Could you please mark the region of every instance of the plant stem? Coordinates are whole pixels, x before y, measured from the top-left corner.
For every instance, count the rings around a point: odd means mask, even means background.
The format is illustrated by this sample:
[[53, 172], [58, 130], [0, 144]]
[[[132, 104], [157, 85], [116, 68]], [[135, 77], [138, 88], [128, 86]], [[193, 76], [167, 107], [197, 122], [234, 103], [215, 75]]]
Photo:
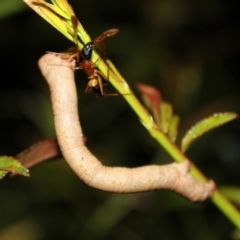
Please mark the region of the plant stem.
[[[172, 157], [176, 162], [181, 162], [188, 158], [182, 152], [158, 127], [154, 122], [151, 116], [145, 108], [141, 104], [135, 96], [131, 94], [131, 90], [127, 87], [123, 88], [123, 83], [126, 82], [125, 80], [110, 61], [108, 61], [111, 70], [114, 74], [110, 74], [109, 80], [123, 96], [138, 116], [145, 127], [149, 132], [159, 143]], [[211, 199], [212, 201], [226, 216], [239, 230], [240, 228], [240, 213], [236, 207], [216, 189]], [[192, 164], [190, 171], [193, 176], [197, 179], [203, 182], [207, 182], [208, 180], [196, 166]], [[106, 75], [107, 68], [108, 68], [102, 60], [97, 67]]]

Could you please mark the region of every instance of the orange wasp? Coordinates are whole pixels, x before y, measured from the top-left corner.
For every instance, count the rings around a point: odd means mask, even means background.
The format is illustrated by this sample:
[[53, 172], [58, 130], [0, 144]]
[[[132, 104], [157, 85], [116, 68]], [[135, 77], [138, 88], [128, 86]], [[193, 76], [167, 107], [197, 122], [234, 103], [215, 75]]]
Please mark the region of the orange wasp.
[[[87, 76], [89, 81], [85, 90], [86, 93], [94, 93], [96, 97], [111, 96], [116, 96], [119, 94], [115, 93], [111, 94], [106, 94], [104, 90], [104, 86], [103, 79], [108, 80], [101, 72], [97, 69], [95, 64], [91, 62], [91, 58], [93, 49], [95, 49], [105, 60], [106, 58], [106, 54], [105, 50], [104, 41], [105, 39], [114, 35], [118, 33], [120, 31], [117, 29], [109, 29], [103, 33], [98, 37], [84, 45], [84, 46], [81, 51], [77, 49], [77, 53], [72, 57], [76, 57], [77, 61], [77, 64], [76, 69], [83, 69]], [[77, 40], [77, 34], [76, 32], [78, 20], [75, 16], [72, 16], [72, 20], [75, 33], [75, 37]]]

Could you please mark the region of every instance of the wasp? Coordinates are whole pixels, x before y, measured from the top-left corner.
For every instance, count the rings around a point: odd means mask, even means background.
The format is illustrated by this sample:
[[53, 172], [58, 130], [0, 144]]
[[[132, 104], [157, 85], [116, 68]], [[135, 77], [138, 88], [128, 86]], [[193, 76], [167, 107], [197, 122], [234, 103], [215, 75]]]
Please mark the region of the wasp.
[[[106, 60], [105, 41], [106, 38], [113, 36], [119, 32], [119, 30], [117, 29], [109, 29], [96, 38], [90, 42], [86, 43], [80, 51], [77, 47], [77, 49], [70, 59], [76, 58], [76, 69], [82, 69], [88, 77], [88, 81], [87, 86], [85, 90], [86, 93], [94, 93], [96, 97], [113, 96], [117, 96], [118, 94], [117, 93], [107, 94], [104, 89], [104, 87], [107, 83], [108, 79], [97, 69], [96, 64], [91, 62], [91, 58], [93, 49], [95, 49], [99, 54], [102, 58]], [[78, 21], [76, 17], [72, 15], [72, 20], [74, 31], [74, 36], [76, 43], [77, 41], [77, 33], [76, 33]]]

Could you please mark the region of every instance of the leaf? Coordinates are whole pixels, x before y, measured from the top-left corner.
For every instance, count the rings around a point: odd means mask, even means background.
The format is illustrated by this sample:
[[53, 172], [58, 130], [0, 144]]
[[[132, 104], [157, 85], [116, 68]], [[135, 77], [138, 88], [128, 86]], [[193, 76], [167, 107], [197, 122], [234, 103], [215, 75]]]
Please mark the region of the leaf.
[[65, 12], [66, 16], [70, 17], [70, 19], [72, 15], [73, 17], [75, 14], [70, 4], [65, 0], [52, 0], [52, 1], [56, 7], [60, 9], [60, 10], [57, 11]]
[[173, 115], [173, 116], [170, 123], [168, 133], [168, 135], [172, 142], [175, 142], [177, 137], [179, 124], [180, 120], [179, 116], [175, 115]]
[[160, 119], [161, 117], [160, 126], [161, 130], [165, 133], [168, 133], [169, 128], [171, 121], [173, 113], [172, 105], [166, 102], [162, 101], [160, 105]]
[[160, 92], [155, 88], [149, 85], [141, 84], [143, 83], [138, 83], [137, 86], [138, 90], [142, 93], [142, 97], [144, 102], [147, 107], [151, 112], [160, 130], [168, 136], [173, 143], [176, 139], [178, 131], [178, 127], [180, 119], [177, 115], [173, 115], [173, 109], [171, 104], [162, 100]]
[[202, 120], [189, 129], [185, 135], [182, 140], [181, 147], [181, 149], [184, 153], [194, 141], [205, 133], [213, 129], [230, 121], [238, 117], [238, 116], [236, 113], [228, 112], [225, 113], [216, 113], [209, 117]]
[[142, 94], [142, 97], [145, 105], [152, 113], [157, 124], [160, 125], [161, 120], [160, 117], [161, 114], [160, 113], [161, 95], [159, 91], [155, 88], [149, 85], [139, 83], [136, 85], [138, 89]]
[[0, 179], [2, 179], [5, 175], [6, 173], [11, 172], [17, 174], [23, 175], [25, 176], [29, 176], [29, 172], [27, 168], [26, 168], [19, 162], [14, 158], [13, 157], [5, 156], [1, 156], [0, 159]]
[[[43, 18], [55, 28], [59, 31], [65, 36], [72, 41], [73, 40], [73, 36], [70, 34], [69, 33], [68, 29], [71, 28], [67, 25], [71, 24], [66, 20], [65, 20], [59, 11], [62, 11], [58, 9], [57, 8], [57, 7], [51, 4], [44, 2], [46, 1], [38, 0], [34, 1], [30, 0], [24, 0], [25, 3], [30, 7]], [[71, 16], [66, 16], [70, 19], [71, 19]]]
[[1, 171], [0, 169], [0, 179], [1, 179], [9, 172], [5, 171]]
[[[66, 0], [53, 0], [49, 3], [43, 0], [22, 0], [38, 14], [55, 28], [63, 34], [63, 35], [76, 44], [75, 31], [73, 27], [72, 18], [75, 14], [72, 8], [68, 3]], [[77, 22], [77, 35], [78, 35], [82, 38], [84, 38], [86, 42], [90, 42], [90, 38], [88, 35], [84, 30], [80, 22], [78, 20]], [[78, 47], [82, 48], [83, 46], [81, 42], [77, 40], [77, 43]]]

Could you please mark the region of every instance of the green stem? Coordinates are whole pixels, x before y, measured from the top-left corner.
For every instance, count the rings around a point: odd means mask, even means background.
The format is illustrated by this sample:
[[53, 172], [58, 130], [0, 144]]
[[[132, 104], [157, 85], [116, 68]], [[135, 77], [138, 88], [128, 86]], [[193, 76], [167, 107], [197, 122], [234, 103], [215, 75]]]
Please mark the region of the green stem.
[[[172, 157], [176, 162], [181, 162], [188, 158], [181, 152], [181, 151], [158, 127], [153, 120], [151, 116], [145, 108], [141, 104], [138, 100], [131, 92], [129, 87], [123, 86], [126, 82], [124, 79], [111, 62], [110, 62], [110, 68], [112, 72], [110, 75], [109, 80], [123, 96], [138, 116], [139, 116], [140, 120], [149, 132], [159, 143]], [[240, 228], [240, 214], [236, 207], [227, 199], [221, 194], [219, 190], [216, 189], [211, 199], [212, 201], [226, 216], [239, 230]], [[197, 179], [203, 182], [207, 182], [208, 180], [194, 164], [192, 164], [190, 171], [193, 176]], [[105, 65], [104, 61], [100, 61], [98, 67], [102, 72], [106, 76], [108, 70], [108, 66]]]
[[222, 195], [220, 191], [216, 189], [213, 196], [211, 200], [227, 217], [239, 230], [240, 228], [240, 214], [237, 208], [226, 198]]

